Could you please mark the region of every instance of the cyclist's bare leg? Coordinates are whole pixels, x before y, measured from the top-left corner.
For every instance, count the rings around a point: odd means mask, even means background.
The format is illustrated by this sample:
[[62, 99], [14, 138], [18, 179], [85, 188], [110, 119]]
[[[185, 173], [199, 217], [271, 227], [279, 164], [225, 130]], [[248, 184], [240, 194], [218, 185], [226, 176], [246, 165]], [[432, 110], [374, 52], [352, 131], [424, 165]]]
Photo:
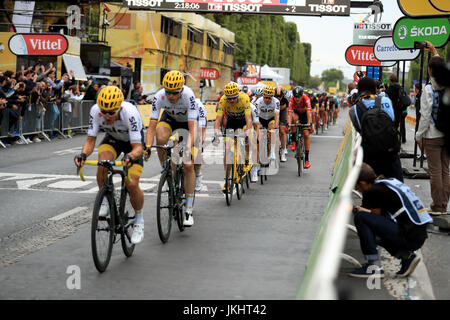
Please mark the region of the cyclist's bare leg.
[[[297, 113], [293, 112], [292, 115], [292, 119], [291, 117], [292, 121], [291, 124], [296, 124], [299, 119], [299, 117]], [[294, 139], [296, 136], [296, 134], [297, 128], [298, 127], [295, 126], [291, 127], [291, 129]]]
[[[102, 187], [107, 174], [107, 170], [106, 168], [102, 166], [98, 166], [97, 171], [97, 183], [100, 189]], [[114, 155], [115, 154], [111, 151], [102, 151], [98, 156], [98, 161], [108, 160], [111, 161], [115, 160]]]
[[129, 193], [131, 205], [137, 211], [141, 210], [143, 208], [144, 198], [143, 191], [139, 188], [139, 183], [140, 175], [130, 174], [132, 181], [132, 183], [125, 179], [125, 184]]
[[[172, 131], [168, 128], [164, 126], [161, 126], [156, 129], [156, 141], [157, 145], [165, 145], [168, 141], [172, 133]], [[166, 154], [165, 150], [158, 148], [157, 147], [157, 151], [160, 162], [162, 164], [165, 162], [166, 158]]]
[[280, 125], [281, 144], [281, 148], [286, 149], [287, 139], [288, 134], [287, 127], [284, 125]]
[[195, 180], [196, 178], [195, 173], [194, 166], [192, 161], [188, 163], [183, 162], [183, 166], [185, 178], [184, 183], [185, 193], [188, 194], [193, 194], [195, 190]]

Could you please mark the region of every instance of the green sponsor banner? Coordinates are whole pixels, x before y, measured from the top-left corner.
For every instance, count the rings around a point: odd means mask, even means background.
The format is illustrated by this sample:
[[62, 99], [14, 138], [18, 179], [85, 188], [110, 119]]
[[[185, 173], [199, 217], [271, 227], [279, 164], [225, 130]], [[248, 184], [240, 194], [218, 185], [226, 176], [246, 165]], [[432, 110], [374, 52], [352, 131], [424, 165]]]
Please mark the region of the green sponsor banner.
[[420, 42], [429, 41], [436, 47], [443, 47], [447, 42], [450, 35], [450, 23], [448, 18], [433, 18], [415, 19], [403, 17], [397, 21], [394, 27], [393, 38], [395, 46], [401, 49], [414, 49], [414, 42]]

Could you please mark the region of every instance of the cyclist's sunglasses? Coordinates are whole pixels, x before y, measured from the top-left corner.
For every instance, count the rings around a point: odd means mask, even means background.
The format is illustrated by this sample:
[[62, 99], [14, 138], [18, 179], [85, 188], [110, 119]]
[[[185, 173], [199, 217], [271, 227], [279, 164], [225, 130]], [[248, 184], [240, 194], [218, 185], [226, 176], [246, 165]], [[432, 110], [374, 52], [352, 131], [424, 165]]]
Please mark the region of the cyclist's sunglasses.
[[233, 97], [227, 97], [227, 100], [231, 101], [234, 100], [235, 100], [239, 97], [237, 96]]
[[171, 91], [165, 90], [166, 95], [177, 95], [182, 91]]
[[101, 113], [107, 115], [113, 116], [117, 113], [119, 109], [117, 109], [113, 111], [107, 111], [101, 110]]
[[272, 98], [272, 96], [264, 96], [264, 99], [271, 100]]

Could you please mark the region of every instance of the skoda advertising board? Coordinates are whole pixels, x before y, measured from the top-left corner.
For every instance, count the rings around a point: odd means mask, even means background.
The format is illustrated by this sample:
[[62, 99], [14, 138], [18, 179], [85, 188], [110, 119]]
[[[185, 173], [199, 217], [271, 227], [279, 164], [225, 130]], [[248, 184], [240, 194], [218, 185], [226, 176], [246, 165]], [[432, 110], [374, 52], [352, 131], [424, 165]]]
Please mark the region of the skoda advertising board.
[[450, 16], [450, 1], [448, 0], [397, 0], [400, 10], [406, 15], [411, 17], [436, 16]]
[[367, 45], [352, 45], [346, 49], [345, 56], [346, 61], [351, 65], [356, 66], [381, 66], [385, 67], [392, 66], [397, 62], [393, 61], [389, 61], [383, 62], [376, 59], [373, 50], [373, 46]]
[[382, 61], [398, 61], [413, 60], [417, 58], [420, 54], [420, 50], [416, 49], [407, 49], [401, 50], [397, 48], [394, 44], [392, 37], [381, 37], [374, 43], [374, 54], [376, 59]]
[[265, 14], [297, 15], [320, 16], [349, 16], [350, 12], [351, 0], [123, 0], [123, 6], [133, 10], [171, 11], [186, 12], [232, 13]]
[[429, 41], [437, 48], [445, 45], [449, 39], [450, 31], [450, 23], [448, 18], [444, 18], [412, 19], [403, 17], [397, 21], [394, 27], [393, 36], [394, 44], [400, 49], [414, 49], [414, 42], [420, 42]]

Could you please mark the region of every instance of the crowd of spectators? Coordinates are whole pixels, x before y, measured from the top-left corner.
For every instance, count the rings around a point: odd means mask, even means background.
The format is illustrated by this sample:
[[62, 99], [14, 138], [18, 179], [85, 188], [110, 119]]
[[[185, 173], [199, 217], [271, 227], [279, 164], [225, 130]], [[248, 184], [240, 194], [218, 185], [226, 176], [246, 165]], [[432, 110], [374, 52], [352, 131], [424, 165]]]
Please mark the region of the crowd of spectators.
[[[21, 66], [20, 71], [0, 71], [0, 131], [1, 141], [4, 145], [34, 143], [41, 142], [43, 136], [39, 134], [31, 134], [20, 137], [20, 132], [25, 113], [29, 118], [31, 114], [35, 118], [30, 121], [34, 124], [35, 132], [42, 132], [41, 119], [48, 111], [50, 117], [49, 121], [51, 130], [48, 135], [52, 140], [62, 136], [58, 134], [58, 125], [57, 118], [62, 116], [65, 124], [71, 123], [72, 115], [72, 105], [73, 101], [91, 100], [95, 101], [102, 84], [95, 80], [77, 81], [72, 70], [62, 75], [60, 79], [56, 79], [56, 67], [51, 63], [45, 65], [38, 63], [30, 67]], [[142, 97], [136, 95], [137, 100], [142, 102]], [[70, 135], [72, 130], [67, 130], [64, 134]]]

